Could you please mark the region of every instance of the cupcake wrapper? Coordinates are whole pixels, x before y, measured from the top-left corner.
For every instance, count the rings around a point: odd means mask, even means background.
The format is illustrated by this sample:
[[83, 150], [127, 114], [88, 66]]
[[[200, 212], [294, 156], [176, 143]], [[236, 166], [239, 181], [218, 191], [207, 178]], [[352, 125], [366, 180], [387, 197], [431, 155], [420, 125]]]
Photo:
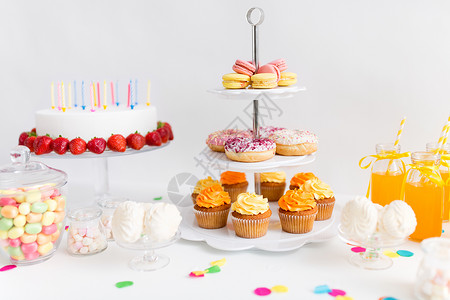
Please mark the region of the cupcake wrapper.
[[199, 227], [207, 229], [216, 229], [221, 228], [226, 226], [228, 217], [229, 209], [224, 210], [220, 211], [210, 212], [199, 211], [195, 209], [194, 210], [194, 211]]
[[244, 193], [248, 190], [247, 189], [248, 185], [247, 185], [243, 187], [228, 187], [223, 189], [227, 192], [228, 192], [232, 203], [236, 201], [239, 194]]
[[231, 216], [235, 232], [237, 236], [244, 238], [256, 238], [264, 236], [267, 232], [269, 226], [270, 218], [260, 219], [242, 219]]
[[315, 218], [316, 218], [317, 213], [308, 215], [301, 216], [297, 215], [292, 215], [281, 213], [279, 211], [279, 216], [283, 232], [284, 231], [290, 233], [299, 234], [306, 233], [312, 231]]
[[316, 222], [317, 221], [327, 220], [331, 218], [335, 202], [334, 200], [333, 202], [329, 203], [317, 203], [318, 211], [316, 218]]
[[273, 187], [269, 186], [269, 187], [261, 185], [261, 194], [271, 202], [276, 201], [278, 201], [284, 194], [285, 189], [285, 185], [281, 186]]

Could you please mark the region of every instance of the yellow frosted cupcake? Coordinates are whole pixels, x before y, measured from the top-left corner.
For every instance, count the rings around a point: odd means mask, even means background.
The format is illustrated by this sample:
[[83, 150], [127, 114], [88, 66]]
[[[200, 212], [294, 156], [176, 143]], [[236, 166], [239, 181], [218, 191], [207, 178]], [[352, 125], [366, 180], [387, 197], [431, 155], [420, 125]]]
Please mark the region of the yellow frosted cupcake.
[[226, 193], [218, 183], [201, 191], [201, 193], [197, 196], [196, 203], [194, 207], [194, 211], [199, 227], [209, 229], [215, 229], [224, 227], [227, 223], [228, 214], [231, 206], [230, 198], [227, 192]]
[[221, 186], [220, 182], [218, 180], [214, 180], [209, 176], [205, 179], [199, 180], [194, 188], [193, 192], [191, 195], [192, 199], [194, 204], [196, 204], [196, 199], [198, 195], [199, 195], [201, 191], [211, 186], [215, 185], [219, 185]]
[[235, 202], [239, 194], [244, 193], [247, 191], [248, 183], [245, 173], [229, 171], [225, 171], [221, 175], [220, 181], [225, 191], [229, 193], [231, 200], [231, 202]]
[[330, 186], [317, 178], [313, 178], [305, 182], [301, 187], [303, 191], [312, 193], [317, 204], [318, 208], [318, 213], [316, 219], [318, 221], [322, 220], [326, 220], [331, 218], [335, 202], [334, 194]]
[[296, 173], [292, 178], [290, 182], [290, 186], [289, 189], [292, 190], [300, 188], [306, 181], [317, 177], [312, 173]]
[[279, 216], [282, 228], [282, 230], [289, 233], [300, 234], [312, 231], [314, 222], [318, 213], [318, 209], [313, 194], [297, 189], [293, 190], [288, 190], [285, 195], [282, 196], [278, 202], [279, 206]]
[[277, 201], [283, 196], [286, 185], [286, 176], [285, 172], [266, 172], [261, 174], [261, 194], [270, 201]]
[[268, 200], [262, 196], [254, 193], [243, 193], [238, 196], [237, 201], [233, 203], [231, 207], [232, 211], [232, 220], [235, 232], [237, 236], [245, 238], [257, 238], [265, 235], [267, 232], [272, 212], [269, 207]]

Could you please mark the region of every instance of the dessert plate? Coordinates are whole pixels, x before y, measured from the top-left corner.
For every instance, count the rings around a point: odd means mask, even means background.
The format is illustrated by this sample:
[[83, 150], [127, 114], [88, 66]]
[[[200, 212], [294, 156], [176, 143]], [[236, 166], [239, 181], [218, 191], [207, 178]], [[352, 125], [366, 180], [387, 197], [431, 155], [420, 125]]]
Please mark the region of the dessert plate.
[[181, 238], [191, 241], [204, 241], [212, 247], [220, 250], [233, 251], [239, 251], [251, 249], [256, 249], [273, 252], [280, 252], [294, 250], [299, 248], [308, 243], [319, 242], [325, 241], [334, 237], [337, 235], [337, 225], [335, 220], [340, 218], [340, 208], [336, 205], [331, 219], [323, 221], [316, 221], [311, 232], [304, 234], [292, 234], [282, 231], [278, 215], [278, 203], [270, 203], [270, 207], [272, 213], [267, 234], [261, 238], [251, 239], [241, 238], [235, 235], [230, 217], [226, 227], [218, 229], [204, 229], [199, 227], [195, 218], [192, 206], [179, 208], [183, 218], [181, 225]]
[[224, 97], [228, 99], [239, 100], [253, 100], [259, 96], [268, 96], [271, 100], [289, 98], [293, 97], [295, 93], [306, 90], [306, 87], [296, 86], [291, 86], [287, 87], [278, 87], [271, 89], [255, 89], [251, 88], [243, 89], [227, 89], [220, 87], [208, 90], [208, 92], [214, 93]]
[[195, 157], [195, 161], [201, 161], [203, 165], [213, 169], [224, 169], [234, 171], [260, 171], [274, 169], [281, 167], [293, 167], [301, 165], [309, 164], [315, 160], [315, 154], [308, 155], [304, 156], [288, 156], [276, 155], [272, 158], [268, 160], [260, 162], [248, 163], [238, 162], [228, 159], [225, 153], [217, 152], [208, 149], [205, 153], [202, 154]]

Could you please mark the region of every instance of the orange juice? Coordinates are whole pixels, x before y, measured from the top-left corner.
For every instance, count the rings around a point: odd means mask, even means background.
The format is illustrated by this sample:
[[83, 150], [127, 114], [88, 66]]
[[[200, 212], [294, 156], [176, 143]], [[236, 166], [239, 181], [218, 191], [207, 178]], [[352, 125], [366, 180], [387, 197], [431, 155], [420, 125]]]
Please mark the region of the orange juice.
[[430, 182], [418, 182], [414, 183], [405, 183], [405, 200], [412, 208], [416, 214], [417, 226], [414, 232], [410, 237], [411, 239], [420, 241], [427, 238], [434, 237], [440, 237], [442, 232], [442, 211], [443, 189]]
[[[445, 184], [444, 187], [443, 214], [443, 220], [444, 222], [448, 222], [450, 218], [450, 185]], [[441, 168], [440, 172], [441, 176], [445, 183], [448, 179], [449, 178], [449, 174], [448, 170], [442, 170]]]
[[384, 206], [390, 203], [395, 200], [401, 200], [401, 189], [404, 178], [404, 173], [399, 173], [391, 174], [384, 172], [374, 172], [371, 176], [371, 198], [372, 202]]

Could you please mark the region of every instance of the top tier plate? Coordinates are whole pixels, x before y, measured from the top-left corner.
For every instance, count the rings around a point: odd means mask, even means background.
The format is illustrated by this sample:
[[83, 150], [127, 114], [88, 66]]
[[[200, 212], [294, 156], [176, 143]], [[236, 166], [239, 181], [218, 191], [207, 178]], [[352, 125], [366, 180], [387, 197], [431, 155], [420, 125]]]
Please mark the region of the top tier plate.
[[262, 97], [266, 96], [273, 100], [280, 99], [284, 99], [293, 97], [295, 93], [306, 90], [306, 88], [301, 86], [291, 86], [287, 87], [278, 87], [271, 89], [255, 89], [251, 88], [243, 89], [226, 89], [222, 87], [216, 88], [207, 91], [219, 95], [225, 98], [235, 100], [253, 100], [258, 97]]

